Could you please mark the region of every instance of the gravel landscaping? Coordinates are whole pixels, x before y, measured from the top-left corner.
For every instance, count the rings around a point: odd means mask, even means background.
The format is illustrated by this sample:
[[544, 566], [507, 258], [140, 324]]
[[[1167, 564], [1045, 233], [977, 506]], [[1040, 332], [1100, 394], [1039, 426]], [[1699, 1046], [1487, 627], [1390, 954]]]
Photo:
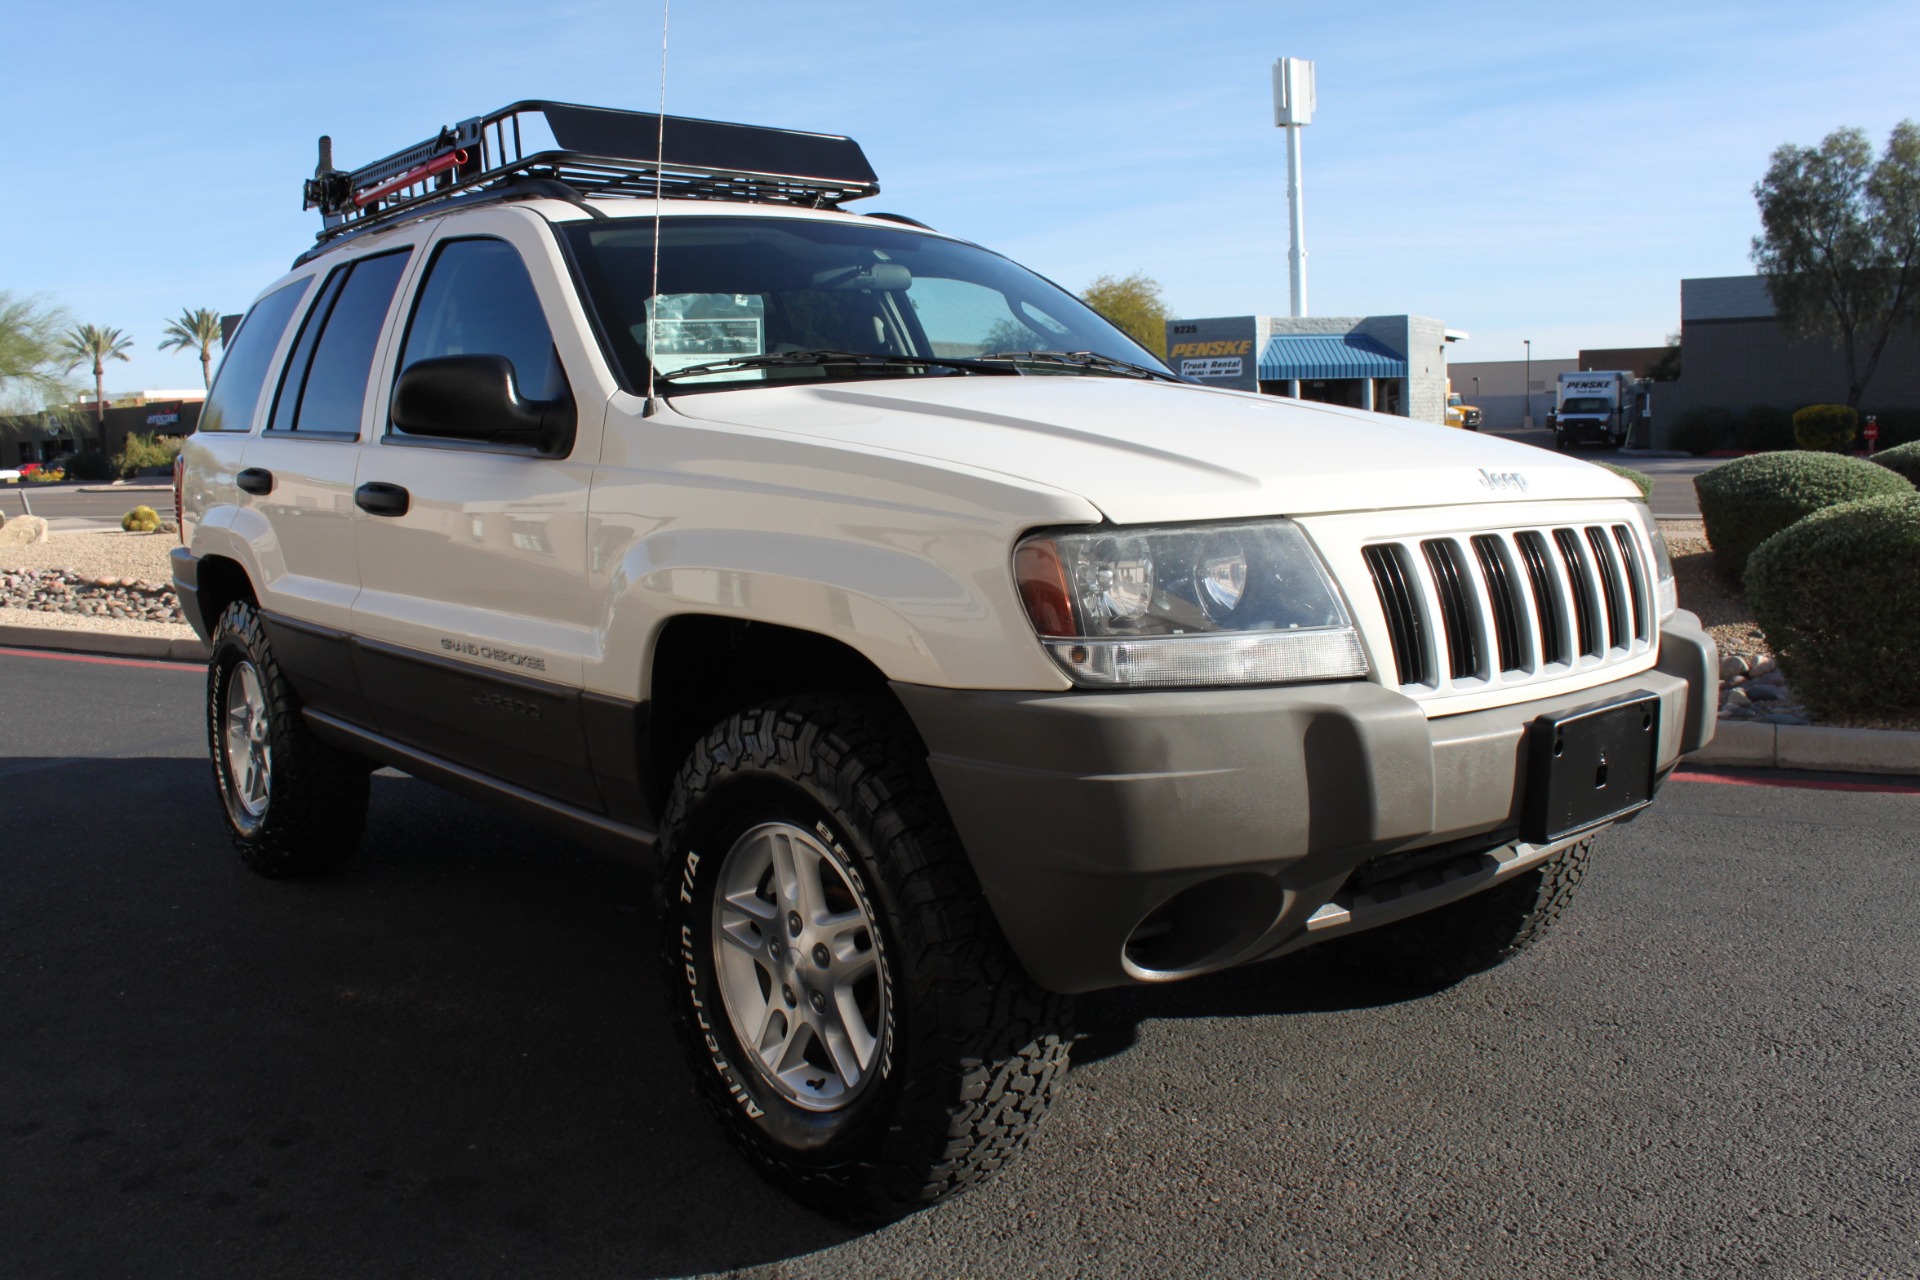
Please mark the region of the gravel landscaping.
[[107, 532], [55, 533], [46, 543], [0, 547], [0, 623], [70, 630], [96, 630], [173, 639], [188, 639], [194, 635], [179, 610], [170, 585], [169, 552], [180, 543], [176, 534]]

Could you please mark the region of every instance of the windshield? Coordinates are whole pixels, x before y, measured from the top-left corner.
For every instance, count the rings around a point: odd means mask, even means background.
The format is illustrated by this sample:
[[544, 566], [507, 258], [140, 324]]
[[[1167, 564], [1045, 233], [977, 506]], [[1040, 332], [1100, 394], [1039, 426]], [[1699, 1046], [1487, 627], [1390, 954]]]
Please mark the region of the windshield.
[[1612, 405], [1605, 397], [1573, 397], [1567, 399], [1561, 407], [1561, 413], [1586, 414], [1605, 414], [1611, 412]]
[[[626, 387], [645, 388], [649, 356], [666, 394], [829, 380], [967, 376], [974, 372], [1012, 372], [1009, 362], [976, 371], [965, 363], [1001, 353], [1086, 352], [1167, 374], [1161, 362], [1065, 291], [998, 255], [964, 243], [892, 227], [790, 218], [699, 216], [663, 219], [659, 258], [659, 297], [652, 295], [653, 224], [650, 219], [574, 223], [563, 229]], [[1084, 375], [1110, 372], [1087, 362], [1021, 360], [1018, 371]], [[864, 357], [816, 362], [809, 357], [830, 352]], [[915, 365], [912, 357], [937, 358], [959, 363]], [[734, 361], [734, 367], [693, 369]]]

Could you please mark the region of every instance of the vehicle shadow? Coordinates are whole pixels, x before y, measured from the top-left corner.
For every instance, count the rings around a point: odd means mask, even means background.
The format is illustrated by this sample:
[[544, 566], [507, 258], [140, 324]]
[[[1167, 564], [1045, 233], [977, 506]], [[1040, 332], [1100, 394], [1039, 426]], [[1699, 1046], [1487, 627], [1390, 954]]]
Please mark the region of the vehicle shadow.
[[1445, 988], [1369, 974], [1363, 962], [1336, 945], [1326, 945], [1269, 961], [1168, 984], [1117, 989], [1084, 995], [1078, 1002], [1078, 1037], [1073, 1054], [1074, 1065], [1083, 1066], [1123, 1053], [1136, 1043], [1142, 1023], [1160, 1020], [1257, 1018], [1339, 1012], [1383, 1007], [1431, 997]]
[[[674, 1276], [782, 1263], [853, 1239], [858, 1233], [801, 1209], [757, 1178], [704, 1110], [669, 1022], [648, 878], [535, 828], [406, 777], [378, 774], [362, 856], [341, 874], [313, 881], [268, 882], [245, 871], [234, 856], [201, 758], [35, 760], [1, 757], [0, 1027], [10, 1028], [0, 1070], [0, 1228], [16, 1275]], [[1170, 987], [1102, 993], [1084, 998], [1080, 1064], [1125, 1052], [1145, 1019], [1260, 1016], [1362, 1007], [1404, 997], [1372, 990], [1346, 969], [1310, 953]]]
[[267, 882], [243, 870], [230, 847], [202, 759], [48, 760], [0, 757], [0, 876], [0, 1167], [0, 1226], [12, 1275], [665, 1276], [750, 1267], [822, 1250], [857, 1234], [800, 1208], [762, 1182], [732, 1151], [695, 1093], [663, 999], [648, 880], [535, 828], [402, 776], [377, 775], [364, 853], [346, 872], [314, 882]]

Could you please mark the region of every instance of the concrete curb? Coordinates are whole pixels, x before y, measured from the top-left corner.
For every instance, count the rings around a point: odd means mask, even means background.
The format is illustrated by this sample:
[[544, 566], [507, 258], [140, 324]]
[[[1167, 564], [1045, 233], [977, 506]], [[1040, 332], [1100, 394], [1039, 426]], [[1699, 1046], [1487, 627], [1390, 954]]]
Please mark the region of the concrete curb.
[[150, 484], [84, 484], [76, 486], [74, 491], [85, 493], [122, 493], [151, 492], [172, 493], [171, 483], [152, 483]]
[[1780, 725], [1724, 720], [1718, 723], [1714, 740], [1704, 748], [1684, 758], [1694, 764], [1889, 774], [1920, 774], [1920, 731], [1855, 729], [1824, 726]]
[[52, 628], [0, 623], [0, 647], [31, 648], [198, 664], [206, 661], [211, 650], [196, 637], [179, 639], [124, 634], [116, 632]]

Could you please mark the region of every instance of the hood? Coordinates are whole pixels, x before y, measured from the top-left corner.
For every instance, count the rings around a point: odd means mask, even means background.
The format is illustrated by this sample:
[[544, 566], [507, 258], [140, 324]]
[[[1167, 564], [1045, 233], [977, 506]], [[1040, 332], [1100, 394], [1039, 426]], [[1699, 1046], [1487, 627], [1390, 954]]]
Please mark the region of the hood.
[[1638, 497], [1633, 484], [1598, 467], [1534, 447], [1394, 416], [1246, 393], [1106, 377], [1029, 376], [929, 378], [682, 394], [673, 398], [673, 409], [684, 416], [950, 462], [1045, 485], [1083, 497], [1118, 524], [1517, 501]]

